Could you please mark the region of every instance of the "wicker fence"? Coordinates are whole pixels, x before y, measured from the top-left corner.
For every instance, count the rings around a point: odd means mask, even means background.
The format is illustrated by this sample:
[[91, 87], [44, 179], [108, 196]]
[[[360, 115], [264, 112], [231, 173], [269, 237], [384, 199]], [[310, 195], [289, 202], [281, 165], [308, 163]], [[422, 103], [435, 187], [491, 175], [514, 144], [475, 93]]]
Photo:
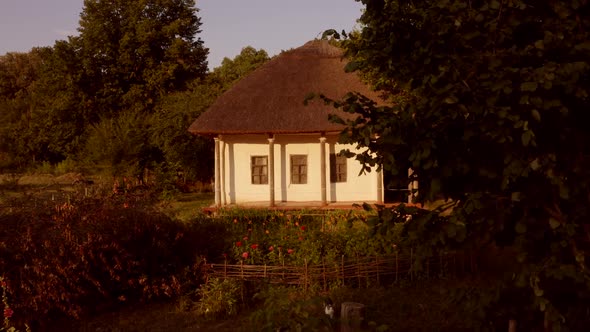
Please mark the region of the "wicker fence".
[[334, 262], [318, 264], [288, 265], [259, 265], [233, 264], [222, 263], [209, 265], [209, 277], [249, 280], [265, 280], [270, 283], [301, 286], [307, 289], [311, 284], [322, 285], [325, 290], [331, 282], [340, 281], [347, 283], [352, 283], [360, 287], [372, 285], [396, 282], [402, 279], [444, 278], [453, 277], [476, 272], [477, 266], [475, 257], [472, 253], [458, 252], [447, 252], [439, 254], [424, 262], [419, 266], [414, 263], [413, 250], [407, 255], [397, 254], [369, 257], [343, 258], [338, 262]]

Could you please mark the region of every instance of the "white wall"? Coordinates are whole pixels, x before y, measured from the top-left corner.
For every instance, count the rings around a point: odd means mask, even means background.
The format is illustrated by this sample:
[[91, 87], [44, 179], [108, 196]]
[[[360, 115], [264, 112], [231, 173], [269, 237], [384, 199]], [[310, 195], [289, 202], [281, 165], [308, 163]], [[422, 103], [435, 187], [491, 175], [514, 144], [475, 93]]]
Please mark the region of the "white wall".
[[[287, 201], [296, 202], [321, 201], [320, 143], [318, 134], [310, 135], [275, 135], [274, 149], [275, 197], [276, 202]], [[222, 202], [229, 204], [234, 203], [256, 202], [269, 201], [270, 190], [268, 185], [251, 184], [251, 156], [268, 156], [269, 148], [267, 136], [263, 135], [223, 135], [222, 140]], [[337, 144], [337, 135], [327, 136], [326, 151], [326, 184], [327, 198], [329, 202], [374, 202], [378, 200], [377, 187], [378, 176], [375, 171], [359, 176], [361, 166], [359, 162], [353, 159], [348, 159], [347, 166], [347, 182], [337, 183], [330, 183], [330, 153], [337, 153], [347, 147], [354, 151], [353, 146]], [[292, 184], [290, 172], [290, 155], [299, 154], [307, 155], [308, 169], [307, 184]]]

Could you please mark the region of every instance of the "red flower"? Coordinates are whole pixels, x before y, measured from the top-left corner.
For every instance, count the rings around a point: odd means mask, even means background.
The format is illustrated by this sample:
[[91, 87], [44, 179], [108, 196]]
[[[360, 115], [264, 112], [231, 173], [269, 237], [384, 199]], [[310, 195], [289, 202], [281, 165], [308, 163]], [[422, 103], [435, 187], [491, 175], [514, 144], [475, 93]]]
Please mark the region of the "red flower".
[[14, 313], [12, 309], [10, 308], [5, 308], [4, 311], [4, 316], [5, 318], [9, 318], [12, 317], [13, 313]]
[[257, 244], [252, 244], [250, 247], [253, 249], [257, 249], [259, 245]]
[[307, 230], [306, 229], [306, 226], [301, 226], [300, 230], [301, 229], [303, 231]]
[[7, 287], [7, 284], [3, 279], [0, 283], [0, 287], [5, 288]]
[[302, 241], [303, 239], [303, 237], [301, 235], [299, 238], [299, 241]]
[[271, 245], [268, 249], [269, 251], [273, 251], [274, 249], [273, 245], [272, 247]]
[[291, 254], [295, 251], [292, 249], [288, 249], [287, 252], [289, 254]]
[[237, 241], [236, 244], [237, 247], [241, 247], [242, 246], [242, 242], [241, 241]]
[[248, 252], [244, 252], [242, 255], [243, 258], [246, 259], [249, 257], [249, 253]]
[[223, 257], [226, 258], [227, 258], [227, 253], [223, 253]]
[[248, 239], [247, 235], [246, 237], [245, 235], [243, 238], [244, 241], [247, 241]]

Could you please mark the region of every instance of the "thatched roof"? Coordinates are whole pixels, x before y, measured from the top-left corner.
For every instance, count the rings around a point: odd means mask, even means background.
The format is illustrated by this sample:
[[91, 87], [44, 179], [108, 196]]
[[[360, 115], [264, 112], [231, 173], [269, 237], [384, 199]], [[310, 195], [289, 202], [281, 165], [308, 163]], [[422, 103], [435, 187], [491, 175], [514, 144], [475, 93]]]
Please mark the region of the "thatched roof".
[[282, 53], [239, 81], [230, 89], [222, 95], [190, 126], [189, 131], [195, 134], [261, 134], [332, 132], [342, 130], [343, 126], [328, 122], [328, 113], [340, 113], [336, 109], [317, 98], [304, 105], [305, 98], [311, 93], [321, 93], [333, 99], [339, 99], [349, 92], [359, 92], [371, 98], [377, 98], [378, 94], [362, 83], [357, 74], [344, 72], [346, 60], [342, 58], [343, 51], [324, 40], [313, 40], [298, 48]]

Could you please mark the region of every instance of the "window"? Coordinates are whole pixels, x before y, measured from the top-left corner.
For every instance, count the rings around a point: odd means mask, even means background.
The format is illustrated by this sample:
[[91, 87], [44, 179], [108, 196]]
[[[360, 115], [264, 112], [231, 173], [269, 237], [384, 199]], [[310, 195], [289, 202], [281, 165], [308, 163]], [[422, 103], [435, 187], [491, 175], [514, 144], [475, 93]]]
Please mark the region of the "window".
[[332, 183], [339, 182], [347, 182], [347, 157], [336, 154], [330, 154], [330, 180]]
[[291, 184], [307, 184], [307, 155], [291, 155]]
[[251, 184], [268, 184], [268, 156], [251, 156]]

